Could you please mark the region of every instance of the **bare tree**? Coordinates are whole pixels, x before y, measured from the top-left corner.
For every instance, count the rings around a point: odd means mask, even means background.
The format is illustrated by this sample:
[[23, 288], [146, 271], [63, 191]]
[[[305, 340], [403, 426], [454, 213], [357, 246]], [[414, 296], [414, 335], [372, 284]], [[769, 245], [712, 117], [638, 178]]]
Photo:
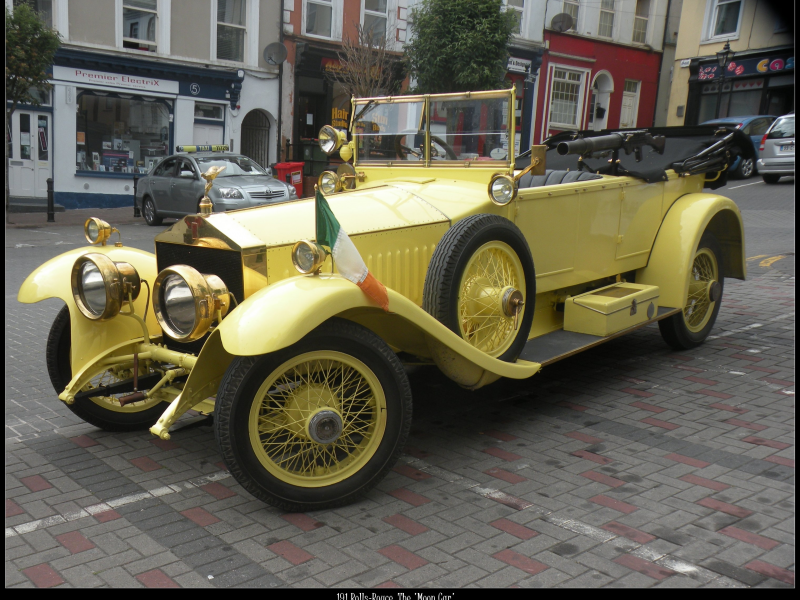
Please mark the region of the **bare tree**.
[[341, 84], [345, 93], [349, 96], [364, 97], [372, 97], [388, 94], [395, 83], [394, 78], [395, 65], [400, 59], [390, 48], [390, 41], [393, 31], [388, 26], [385, 34], [364, 27], [360, 24], [356, 24], [357, 35], [343, 39], [342, 50], [338, 53], [340, 68], [328, 72], [331, 79]]

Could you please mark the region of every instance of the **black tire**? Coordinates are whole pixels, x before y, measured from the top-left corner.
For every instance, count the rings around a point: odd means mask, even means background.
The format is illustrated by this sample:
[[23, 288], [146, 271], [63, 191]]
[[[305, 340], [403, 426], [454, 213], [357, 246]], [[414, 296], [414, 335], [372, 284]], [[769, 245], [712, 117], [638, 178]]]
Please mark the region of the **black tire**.
[[493, 241], [505, 242], [515, 252], [522, 265], [526, 289], [523, 311], [516, 335], [512, 343], [498, 358], [511, 363], [516, 360], [524, 347], [532, 324], [536, 291], [534, 265], [530, 250], [522, 232], [509, 220], [496, 215], [480, 214], [468, 217], [455, 224], [443, 237], [434, 251], [425, 279], [423, 294], [423, 308], [453, 332], [462, 336], [459, 324], [458, 305], [459, 289], [465, 269], [472, 255], [486, 243]]
[[780, 176], [779, 175], [769, 174], [762, 174], [763, 181], [767, 184], [777, 184], [780, 178]]
[[724, 279], [722, 275], [724, 271], [723, 258], [720, 245], [713, 233], [706, 231], [702, 237], [695, 252], [695, 256], [703, 249], [709, 250], [716, 258], [719, 275], [718, 281], [719, 285], [719, 297], [714, 303], [710, 318], [700, 331], [691, 331], [686, 323], [684, 313], [685, 309], [679, 313], [658, 322], [661, 335], [667, 344], [675, 350], [686, 350], [694, 348], [702, 344], [711, 332], [719, 312], [721, 305], [724, 287]]
[[[401, 362], [389, 346], [370, 330], [351, 321], [335, 318], [324, 323], [293, 345], [270, 354], [235, 358], [229, 366], [219, 386], [214, 415], [215, 434], [226, 466], [239, 483], [256, 498], [286, 511], [307, 511], [340, 506], [353, 502], [379, 483], [396, 462], [408, 436], [412, 415], [412, 403], [410, 386]], [[373, 442], [378, 445], [374, 452], [360, 468], [342, 480], [314, 487], [299, 485], [290, 481], [293, 473], [281, 472], [282, 478], [269, 471], [262, 463], [250, 438], [249, 423], [257, 391], [288, 361], [301, 359], [307, 352], [338, 352], [363, 363], [377, 379], [386, 401], [385, 432]], [[261, 403], [262, 408], [278, 407], [281, 403], [273, 399], [270, 403]], [[287, 414], [292, 400], [287, 399], [280, 409]], [[315, 455], [310, 465], [319, 465]], [[293, 461], [282, 454], [281, 461]], [[316, 443], [305, 438], [309, 447]], [[280, 471], [281, 467], [273, 462], [273, 468]], [[282, 389], [294, 389], [298, 383]], [[328, 446], [335, 454], [336, 446]], [[315, 449], [324, 447], [318, 443]], [[304, 453], [298, 450], [294, 456]]]
[[143, 198], [142, 214], [148, 226], [157, 226], [161, 225], [163, 220], [162, 217], [158, 216], [154, 202], [148, 195]]
[[741, 158], [735, 174], [738, 179], [746, 179], [752, 177], [756, 173], [755, 162], [754, 158]]
[[[66, 407], [83, 420], [101, 429], [108, 431], [132, 431], [145, 430], [155, 424], [167, 406], [160, 403], [146, 409], [135, 412], [117, 412], [106, 409], [87, 398], [81, 398]], [[69, 310], [65, 305], [59, 312], [51, 327], [46, 346], [46, 362], [49, 376], [56, 393], [60, 394], [72, 378], [70, 362], [71, 336]]]

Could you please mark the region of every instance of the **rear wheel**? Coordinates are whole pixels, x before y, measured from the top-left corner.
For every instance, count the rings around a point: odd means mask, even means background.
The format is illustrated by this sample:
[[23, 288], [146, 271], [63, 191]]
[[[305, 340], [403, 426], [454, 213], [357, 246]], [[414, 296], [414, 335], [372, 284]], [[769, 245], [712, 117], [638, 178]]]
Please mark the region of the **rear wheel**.
[[[145, 430], [155, 424], [163, 412], [160, 400], [152, 399], [121, 406], [118, 397], [123, 394], [116, 395], [76, 398], [73, 404], [66, 405], [70, 410], [83, 420], [99, 428], [109, 431], [126, 431]], [[58, 314], [51, 328], [46, 347], [46, 361], [49, 376], [56, 393], [60, 394], [72, 379], [72, 372], [70, 362], [71, 341], [70, 316], [68, 308], [64, 306]], [[108, 385], [115, 382], [132, 377], [132, 363], [128, 368], [98, 369], [84, 390]], [[140, 376], [146, 375], [140, 371]]]
[[412, 411], [410, 386], [401, 363], [392, 350], [373, 332], [355, 323], [340, 319], [331, 319], [291, 346], [271, 354], [233, 359], [220, 385], [215, 408], [215, 432], [225, 463], [238, 482], [256, 497], [283, 510], [304, 511], [344, 505], [355, 500], [377, 484], [395, 463], [408, 435]]
[[685, 305], [680, 313], [659, 321], [659, 327], [663, 338], [671, 347], [677, 350], [691, 349], [700, 345], [710, 334], [720, 309], [723, 290], [723, 265], [720, 245], [713, 234], [706, 232], [702, 237], [694, 256], [688, 278], [688, 292]]
[[780, 178], [780, 176], [779, 175], [769, 174], [764, 174], [762, 175], [763, 181], [767, 184], [777, 184]]
[[741, 179], [750, 178], [754, 174], [755, 168], [754, 158], [742, 158], [737, 168], [736, 172], [736, 176]]
[[153, 200], [148, 196], [146, 196], [143, 201], [143, 205], [142, 212], [145, 220], [148, 226], [157, 226], [162, 224], [163, 219], [157, 215], [156, 208]]

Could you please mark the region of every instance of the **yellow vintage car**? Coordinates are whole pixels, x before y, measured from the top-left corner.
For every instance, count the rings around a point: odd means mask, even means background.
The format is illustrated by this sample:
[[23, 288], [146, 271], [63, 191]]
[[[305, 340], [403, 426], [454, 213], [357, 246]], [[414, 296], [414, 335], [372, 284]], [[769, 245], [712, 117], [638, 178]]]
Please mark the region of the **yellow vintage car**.
[[[720, 309], [725, 277], [745, 278], [744, 235], [740, 210], [732, 201], [711, 191], [725, 181], [728, 166], [751, 146], [737, 131], [711, 127], [562, 133], [516, 156], [515, 89], [472, 93], [353, 99], [349, 132], [325, 126], [319, 134], [321, 148], [345, 162], [320, 176], [317, 197], [215, 214], [210, 201], [156, 237], [154, 254], [125, 247], [115, 229], [100, 219], [89, 219], [84, 230], [91, 245], [57, 256], [29, 275], [18, 293], [21, 303], [58, 297], [66, 303], [52, 326], [46, 349], [49, 375], [60, 400], [85, 421], [112, 432], [145, 429], [166, 440], [171, 426], [189, 409], [213, 414], [216, 439], [229, 472], [255, 497], [288, 511], [310, 510], [350, 503], [377, 484], [397, 460], [406, 440], [412, 419], [412, 397], [403, 362], [430, 362], [462, 387], [473, 390], [502, 378], [528, 379], [546, 365], [656, 321], [667, 344], [678, 349], [694, 348], [708, 336]], [[321, 219], [336, 223], [335, 242], [319, 234]]]

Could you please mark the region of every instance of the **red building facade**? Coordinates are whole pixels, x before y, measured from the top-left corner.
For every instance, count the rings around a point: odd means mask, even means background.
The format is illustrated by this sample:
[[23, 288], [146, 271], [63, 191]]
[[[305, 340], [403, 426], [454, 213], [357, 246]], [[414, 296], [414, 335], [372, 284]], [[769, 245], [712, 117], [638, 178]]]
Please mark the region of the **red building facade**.
[[596, 130], [631, 127], [648, 127], [653, 125], [661, 56], [659, 52], [545, 29], [544, 37], [547, 48], [544, 55], [537, 85], [533, 139], [537, 143], [553, 134], [567, 130]]

